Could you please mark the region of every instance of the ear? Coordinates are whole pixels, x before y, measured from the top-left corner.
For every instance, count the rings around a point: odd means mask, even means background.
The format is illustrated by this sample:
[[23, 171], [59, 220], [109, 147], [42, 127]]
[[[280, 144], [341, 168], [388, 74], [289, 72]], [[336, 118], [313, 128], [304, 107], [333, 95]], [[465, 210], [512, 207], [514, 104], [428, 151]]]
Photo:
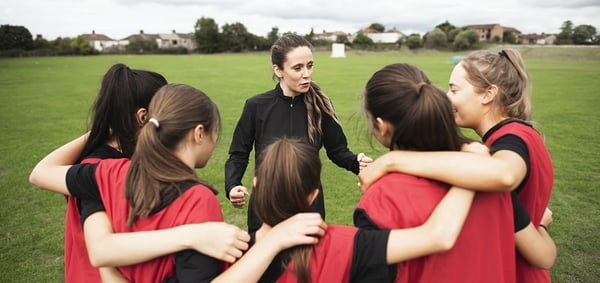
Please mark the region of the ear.
[[486, 105], [494, 101], [496, 96], [498, 93], [498, 87], [495, 85], [493, 84], [488, 87], [487, 87], [482, 96], [482, 104]]
[[194, 142], [198, 143], [198, 144], [202, 143], [202, 139], [204, 138], [206, 134], [204, 130], [204, 126], [200, 124], [193, 129], [193, 136]]
[[376, 128], [381, 136], [386, 136], [391, 135], [391, 126], [388, 122], [384, 120], [379, 117], [378, 116], [375, 120], [375, 124]]
[[283, 71], [275, 64], [273, 64], [272, 67], [274, 73], [280, 80], [283, 76]]
[[136, 112], [136, 120], [139, 126], [140, 127], [141, 127], [148, 121], [147, 110], [146, 108], [139, 108]]
[[315, 188], [309, 195], [308, 197], [309, 205], [312, 205], [314, 201], [315, 200], [319, 193], [319, 189], [317, 188]]

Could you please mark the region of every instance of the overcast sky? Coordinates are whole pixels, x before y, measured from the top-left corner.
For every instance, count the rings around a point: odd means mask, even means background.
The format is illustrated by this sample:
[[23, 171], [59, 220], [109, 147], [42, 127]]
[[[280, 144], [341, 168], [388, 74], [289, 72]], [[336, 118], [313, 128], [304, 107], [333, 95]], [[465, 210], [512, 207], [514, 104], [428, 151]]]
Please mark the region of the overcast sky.
[[316, 33], [324, 31], [340, 31], [352, 33], [375, 22], [383, 24], [388, 29], [394, 27], [406, 34], [415, 32], [423, 34], [446, 20], [456, 26], [497, 23], [503, 26], [516, 28], [523, 33], [558, 33], [564, 21], [569, 20], [576, 26], [582, 24], [593, 25], [600, 32], [600, 0], [464, 0], [444, 1], [422, 0], [303, 0], [299, 1], [237, 0], [25, 0], [0, 0], [0, 24], [24, 26], [34, 35], [40, 34], [51, 41], [57, 37], [72, 37], [94, 31], [118, 40], [143, 30], [147, 33], [170, 33], [173, 29], [180, 33], [193, 32], [196, 21], [202, 17], [213, 18], [219, 26], [229, 23], [241, 22], [254, 35], [265, 36], [274, 27], [278, 27], [280, 32], [292, 31], [301, 34], [309, 33], [312, 27]]

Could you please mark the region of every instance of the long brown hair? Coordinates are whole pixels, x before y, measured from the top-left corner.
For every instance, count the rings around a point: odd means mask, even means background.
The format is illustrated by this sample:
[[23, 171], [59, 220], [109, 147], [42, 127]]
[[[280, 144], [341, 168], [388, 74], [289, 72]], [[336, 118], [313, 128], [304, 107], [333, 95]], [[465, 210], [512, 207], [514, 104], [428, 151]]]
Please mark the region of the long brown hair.
[[[321, 163], [318, 152], [314, 147], [303, 141], [295, 139], [280, 139], [268, 146], [263, 152], [258, 160], [257, 179], [253, 194], [256, 215], [266, 224], [273, 226], [297, 213], [311, 211], [308, 197], [315, 189], [319, 188], [321, 167]], [[287, 251], [294, 263], [294, 270], [299, 282], [310, 283], [310, 270], [309, 265], [312, 249], [312, 245], [304, 245], [291, 248]]]
[[195, 171], [180, 160], [173, 152], [189, 133], [194, 128], [198, 125], [203, 125], [206, 132], [211, 133], [214, 128], [218, 126], [220, 120], [217, 106], [201, 91], [189, 86], [181, 84], [168, 84], [159, 89], [149, 106], [149, 115], [156, 123], [146, 123], [141, 130], [135, 151], [132, 157], [130, 166], [127, 173], [125, 187], [125, 195], [131, 207], [127, 225], [131, 226], [136, 219], [146, 217], [161, 204], [162, 200], [174, 198], [181, 193], [178, 184], [184, 181], [200, 182], [210, 187], [207, 183], [199, 179]]
[[[339, 123], [332, 104], [329, 98], [315, 82], [311, 81], [311, 85], [308, 92], [305, 95], [305, 103], [307, 111], [308, 133], [310, 143], [316, 145], [317, 137], [321, 136], [322, 134], [321, 122], [323, 113], [332, 117], [336, 123]], [[287, 34], [278, 39], [271, 48], [271, 58], [272, 64], [277, 65], [279, 69], [283, 70], [285, 61], [287, 60], [287, 54], [297, 47], [308, 47], [312, 52], [313, 46], [304, 37], [294, 34]]]
[[492, 85], [498, 86], [498, 98], [493, 101], [500, 114], [505, 114], [509, 117], [529, 121], [531, 118], [531, 87], [526, 68], [522, 57], [518, 51], [513, 49], [505, 49], [496, 54], [489, 51], [475, 51], [463, 60], [461, 64], [467, 74], [467, 79], [475, 88], [480, 93]]
[[415, 66], [407, 64], [391, 64], [374, 73], [367, 83], [364, 95], [364, 109], [371, 114], [372, 119], [371, 123], [376, 127], [375, 119], [378, 117], [393, 124], [394, 130], [390, 150], [397, 149], [428, 151], [451, 150], [460, 150], [463, 143], [467, 141], [456, 125], [454, 118], [454, 113], [450, 101], [445, 92], [433, 85], [425, 74]]

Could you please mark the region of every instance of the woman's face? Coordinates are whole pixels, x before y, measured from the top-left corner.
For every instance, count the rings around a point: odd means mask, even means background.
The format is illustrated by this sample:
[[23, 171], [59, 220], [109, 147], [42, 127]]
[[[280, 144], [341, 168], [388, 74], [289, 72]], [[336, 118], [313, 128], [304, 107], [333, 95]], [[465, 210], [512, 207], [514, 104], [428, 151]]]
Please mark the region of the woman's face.
[[461, 63], [455, 66], [451, 74], [449, 81], [449, 90], [447, 94], [452, 104], [457, 125], [460, 127], [476, 129], [482, 120], [485, 109], [482, 103], [482, 98], [483, 94], [477, 93], [475, 87], [467, 81], [467, 74]]
[[276, 65], [273, 66], [275, 73], [279, 77], [281, 86], [286, 96], [295, 96], [302, 93], [306, 93], [309, 89], [313, 71], [313, 57], [312, 52], [308, 46], [302, 46], [293, 49], [286, 54], [286, 59], [283, 64], [283, 70], [279, 69]]

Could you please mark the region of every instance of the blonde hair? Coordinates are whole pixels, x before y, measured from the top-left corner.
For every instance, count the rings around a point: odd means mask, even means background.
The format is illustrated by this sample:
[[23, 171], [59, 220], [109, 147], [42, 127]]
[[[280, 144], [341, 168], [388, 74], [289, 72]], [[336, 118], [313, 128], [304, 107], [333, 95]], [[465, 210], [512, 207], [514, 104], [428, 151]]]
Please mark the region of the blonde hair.
[[489, 86], [494, 85], [498, 87], [498, 99], [494, 99], [494, 104], [501, 114], [504, 114], [511, 118], [527, 121], [531, 120], [531, 87], [527, 71], [521, 54], [516, 49], [505, 49], [496, 54], [489, 51], [475, 51], [465, 58], [461, 64], [467, 74], [467, 79], [476, 89], [480, 93], [486, 90]]

